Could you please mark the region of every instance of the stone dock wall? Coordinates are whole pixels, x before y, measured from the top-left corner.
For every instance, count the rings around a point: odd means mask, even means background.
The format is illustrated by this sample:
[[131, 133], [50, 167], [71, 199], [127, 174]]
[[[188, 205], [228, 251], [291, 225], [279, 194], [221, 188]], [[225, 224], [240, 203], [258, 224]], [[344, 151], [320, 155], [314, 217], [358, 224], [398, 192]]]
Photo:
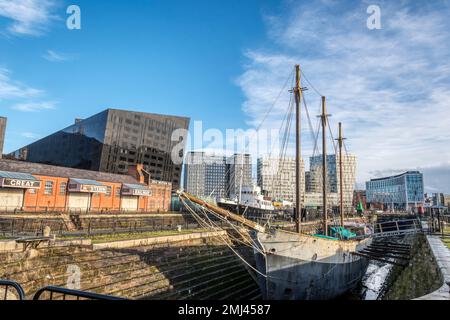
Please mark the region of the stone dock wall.
[[135, 299], [260, 299], [261, 295], [255, 281], [239, 258], [229, 249], [228, 244], [249, 258], [253, 256], [247, 247], [233, 244], [229, 240], [226, 245], [216, 233], [197, 234], [172, 236], [111, 244], [96, 245], [43, 246], [38, 249], [18, 250], [0, 253], [0, 278], [16, 281], [22, 285], [28, 298], [31, 298], [38, 289], [45, 286], [52, 285]]
[[382, 300], [408, 300], [423, 296], [438, 289], [442, 286], [443, 280], [439, 267], [427, 240], [425, 234], [418, 234], [413, 236], [412, 244], [411, 259], [409, 263], [406, 267], [395, 266], [390, 273], [387, 280], [386, 287], [388, 288], [382, 297]]

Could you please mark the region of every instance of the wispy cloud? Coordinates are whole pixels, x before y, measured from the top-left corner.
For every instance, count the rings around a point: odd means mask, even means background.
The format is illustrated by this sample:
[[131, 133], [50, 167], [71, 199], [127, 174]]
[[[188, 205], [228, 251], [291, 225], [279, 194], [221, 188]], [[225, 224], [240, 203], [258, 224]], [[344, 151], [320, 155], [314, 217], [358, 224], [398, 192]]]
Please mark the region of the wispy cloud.
[[38, 36], [47, 31], [49, 23], [57, 18], [53, 11], [56, 6], [56, 1], [50, 0], [0, 0], [0, 16], [5, 18], [11, 20], [7, 28], [9, 33], [17, 35], [27, 35]]
[[30, 139], [35, 139], [39, 137], [39, 135], [31, 132], [22, 132], [20, 135], [23, 137]]
[[[334, 132], [338, 120], [343, 122], [349, 150], [359, 156], [358, 180], [362, 182], [370, 178], [374, 170], [426, 167], [436, 166], [441, 160], [450, 158], [449, 110], [450, 103], [450, 22], [447, 17], [449, 11], [448, 2], [418, 3], [414, 1], [390, 2], [380, 2], [383, 30], [370, 30], [366, 28], [367, 3], [342, 4], [341, 2], [317, 0], [295, 6], [288, 13], [278, 16], [267, 17], [268, 41], [266, 46], [245, 51], [247, 62], [243, 73], [237, 81], [247, 98], [242, 108], [248, 117], [248, 125], [255, 126], [260, 123], [295, 64], [299, 63], [309, 80], [320, 93], [326, 95]], [[320, 102], [312, 87], [303, 78], [303, 84], [309, 88], [305, 95], [314, 123]], [[267, 127], [280, 125], [280, 116], [288, 106], [288, 98], [285, 93], [274, 109], [274, 115], [266, 123]], [[305, 156], [312, 154], [312, 140], [307, 133], [304, 137]], [[308, 124], [304, 113], [303, 132], [308, 133]]]
[[51, 62], [62, 62], [72, 60], [72, 57], [69, 55], [65, 53], [58, 52], [51, 50], [47, 50], [47, 51], [43, 56], [43, 58]]
[[48, 101], [45, 97], [47, 93], [43, 90], [34, 88], [20, 82], [16, 81], [11, 78], [11, 71], [0, 67], [0, 103], [3, 105], [9, 105], [11, 109], [23, 112], [33, 112], [54, 109], [57, 103], [53, 101]]
[[37, 96], [43, 93], [43, 91], [38, 89], [33, 88], [16, 81], [12, 80], [10, 74], [11, 74], [9, 70], [0, 67], [0, 101], [4, 99], [27, 98], [32, 98]]
[[54, 109], [56, 104], [55, 102], [51, 101], [48, 101], [44, 102], [27, 102], [15, 104], [12, 108], [12, 109], [24, 112], [36, 112], [46, 110]]

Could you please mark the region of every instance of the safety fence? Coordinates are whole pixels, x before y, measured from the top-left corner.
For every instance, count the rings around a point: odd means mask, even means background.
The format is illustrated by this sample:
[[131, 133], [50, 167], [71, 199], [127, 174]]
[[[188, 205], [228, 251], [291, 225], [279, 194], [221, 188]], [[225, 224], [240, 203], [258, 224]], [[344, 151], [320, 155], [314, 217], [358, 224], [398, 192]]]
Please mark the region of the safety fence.
[[[32, 300], [127, 300], [124, 298], [108, 295], [99, 294], [91, 292], [82, 291], [53, 286], [46, 286], [37, 291], [32, 298]], [[0, 300], [26, 300], [26, 296], [22, 287], [19, 283], [8, 280], [0, 280]]]

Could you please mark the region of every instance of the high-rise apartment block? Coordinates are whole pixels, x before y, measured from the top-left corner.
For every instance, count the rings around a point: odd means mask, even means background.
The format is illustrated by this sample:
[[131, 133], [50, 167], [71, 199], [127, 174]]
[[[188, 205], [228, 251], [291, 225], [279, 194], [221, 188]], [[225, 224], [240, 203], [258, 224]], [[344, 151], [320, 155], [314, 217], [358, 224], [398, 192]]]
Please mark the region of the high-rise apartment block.
[[[296, 159], [293, 157], [285, 157], [282, 159], [274, 157], [263, 157], [258, 159], [257, 164], [257, 178], [258, 184], [266, 195], [273, 198], [292, 202], [296, 202]], [[303, 159], [301, 162], [300, 183], [301, 188], [300, 193], [304, 195], [305, 189], [305, 175]]]
[[[347, 154], [342, 156], [343, 193], [343, 202], [345, 211], [349, 211], [352, 207], [353, 197], [356, 180], [356, 175], [357, 159], [355, 155]], [[322, 155], [310, 157], [310, 170], [307, 174], [308, 178], [306, 188], [307, 192], [318, 193], [322, 192], [322, 183], [323, 179], [322, 164]], [[340, 194], [340, 178], [339, 155], [331, 154], [326, 156], [327, 166], [327, 193], [333, 193]]]
[[203, 198], [209, 198], [226, 197], [235, 198], [239, 193], [239, 189], [243, 186], [252, 186], [251, 156], [247, 154], [236, 154], [230, 157], [214, 155], [209, 155], [203, 152], [189, 152], [186, 157], [184, 164], [184, 188], [186, 192], [190, 193]]

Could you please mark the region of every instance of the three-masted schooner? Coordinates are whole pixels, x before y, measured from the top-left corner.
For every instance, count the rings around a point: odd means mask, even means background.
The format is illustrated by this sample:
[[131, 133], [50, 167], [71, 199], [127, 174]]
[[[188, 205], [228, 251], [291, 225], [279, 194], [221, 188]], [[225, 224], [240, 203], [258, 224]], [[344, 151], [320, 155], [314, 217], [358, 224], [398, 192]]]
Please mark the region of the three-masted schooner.
[[[368, 259], [351, 253], [357, 253], [370, 244], [370, 239], [364, 239], [360, 240], [329, 236], [329, 230], [327, 213], [326, 152], [326, 135], [327, 119], [325, 97], [322, 97], [322, 112], [321, 117], [322, 135], [323, 205], [323, 219], [322, 234], [308, 235], [302, 233], [301, 215], [300, 172], [301, 156], [300, 133], [300, 105], [302, 93], [300, 68], [297, 64], [295, 68], [296, 74], [296, 81], [293, 90], [295, 96], [296, 116], [296, 206], [295, 214], [296, 233], [280, 229], [268, 230], [255, 222], [208, 203], [192, 195], [178, 190], [179, 196], [211, 211], [221, 216], [241, 223], [252, 230], [253, 245], [259, 284], [264, 298], [275, 300], [287, 299], [292, 300], [320, 300], [331, 299], [343, 294], [358, 284], [365, 273], [368, 265]], [[345, 232], [342, 193], [342, 184], [341, 182], [340, 231]], [[342, 177], [342, 132], [340, 128], [339, 140], [340, 154], [340, 168]]]

